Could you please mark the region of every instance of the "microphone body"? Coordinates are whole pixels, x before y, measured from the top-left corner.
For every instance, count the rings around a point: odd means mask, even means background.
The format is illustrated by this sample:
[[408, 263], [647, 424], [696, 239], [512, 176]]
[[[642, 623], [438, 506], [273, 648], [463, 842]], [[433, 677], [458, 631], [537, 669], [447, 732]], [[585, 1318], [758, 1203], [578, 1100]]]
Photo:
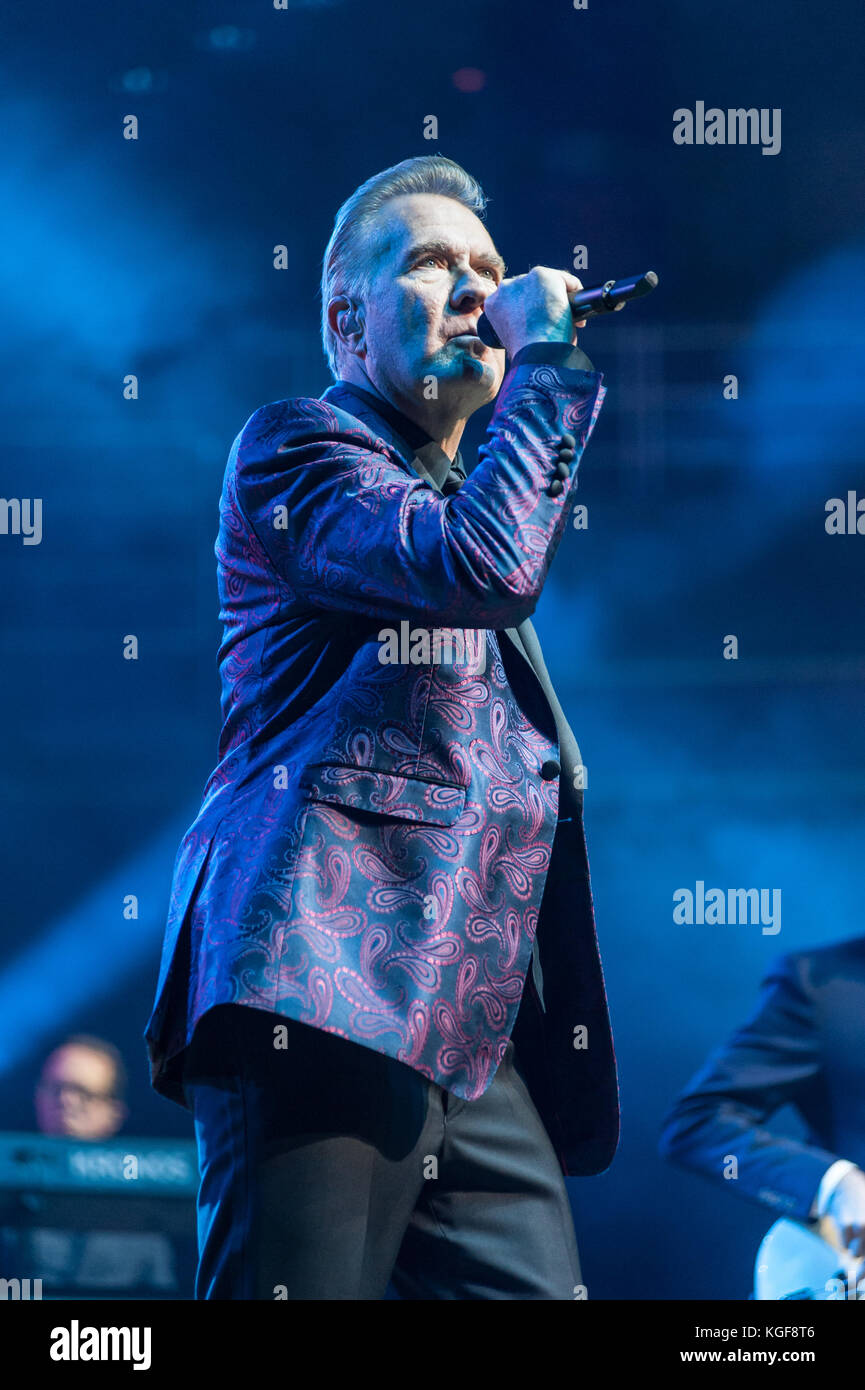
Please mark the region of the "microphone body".
[[[659, 282], [656, 272], [650, 271], [643, 274], [605, 282], [596, 286], [585, 288], [569, 296], [574, 321], [622, 310], [631, 299], [639, 298], [653, 290]], [[477, 328], [477, 334], [486, 345], [495, 348], [504, 347], [486, 315], [482, 313]]]

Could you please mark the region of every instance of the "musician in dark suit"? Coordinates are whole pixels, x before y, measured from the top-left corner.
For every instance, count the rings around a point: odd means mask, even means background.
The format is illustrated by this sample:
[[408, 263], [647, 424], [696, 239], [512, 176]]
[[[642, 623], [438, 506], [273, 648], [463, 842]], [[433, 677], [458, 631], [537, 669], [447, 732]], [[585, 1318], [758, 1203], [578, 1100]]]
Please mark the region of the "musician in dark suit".
[[[760, 1003], [750, 1020], [711, 1055], [666, 1116], [660, 1152], [672, 1161], [721, 1183], [731, 1192], [765, 1205], [776, 1215], [806, 1221], [824, 1215], [832, 1217], [851, 1255], [865, 1256], [865, 1008], [865, 936], [778, 959], [763, 981]], [[803, 1142], [773, 1132], [768, 1121], [783, 1105], [792, 1104], [808, 1128]]]
[[[454, 162], [432, 155], [406, 161], [370, 179], [341, 207], [323, 265], [323, 340], [335, 382], [321, 397], [281, 400], [257, 410], [234, 442], [225, 476], [217, 551], [222, 622], [223, 735], [201, 811], [179, 849], [156, 1001], [147, 1031], [154, 1087], [193, 1111], [201, 1161], [199, 1298], [382, 1298], [392, 1285], [407, 1298], [579, 1298], [580, 1271], [564, 1175], [595, 1174], [610, 1164], [618, 1137], [618, 1090], [582, 826], [582, 756], [553, 691], [530, 620], [573, 508], [577, 466], [605, 396], [600, 375], [577, 345], [568, 295], [581, 286], [572, 274], [541, 267], [511, 280], [484, 224], [481, 188]], [[493, 400], [497, 405], [476, 465], [467, 478], [458, 447], [468, 416]], [[485, 305], [508, 354], [485, 346], [474, 332]]]

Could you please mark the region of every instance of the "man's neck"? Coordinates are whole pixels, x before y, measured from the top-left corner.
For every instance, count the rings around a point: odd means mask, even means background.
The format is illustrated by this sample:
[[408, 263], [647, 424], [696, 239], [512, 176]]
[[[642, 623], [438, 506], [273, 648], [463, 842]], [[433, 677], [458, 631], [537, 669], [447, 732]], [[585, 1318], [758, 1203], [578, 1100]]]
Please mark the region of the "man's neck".
[[396, 391], [387, 395], [373, 383], [359, 364], [353, 362], [342, 371], [341, 379], [349, 384], [353, 384], [386, 401], [420, 428], [453, 460], [456, 456], [468, 417], [455, 417], [444, 415], [440, 401], [428, 401], [405, 397]]

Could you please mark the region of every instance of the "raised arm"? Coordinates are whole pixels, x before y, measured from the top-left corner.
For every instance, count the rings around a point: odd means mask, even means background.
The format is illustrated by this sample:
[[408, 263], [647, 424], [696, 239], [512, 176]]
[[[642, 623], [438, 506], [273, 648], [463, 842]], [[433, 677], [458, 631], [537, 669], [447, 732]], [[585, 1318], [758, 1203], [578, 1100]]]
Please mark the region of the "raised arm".
[[573, 504], [577, 468], [606, 391], [584, 353], [568, 344], [531, 344], [518, 353], [502, 386], [476, 466], [458, 492], [445, 498], [381, 451], [346, 429], [347, 419], [324, 401], [297, 398], [265, 407], [253, 416], [237, 441], [235, 479], [238, 502], [272, 564], [294, 596], [314, 607], [397, 621], [407, 618], [427, 627], [495, 628], [514, 625], [533, 614]]

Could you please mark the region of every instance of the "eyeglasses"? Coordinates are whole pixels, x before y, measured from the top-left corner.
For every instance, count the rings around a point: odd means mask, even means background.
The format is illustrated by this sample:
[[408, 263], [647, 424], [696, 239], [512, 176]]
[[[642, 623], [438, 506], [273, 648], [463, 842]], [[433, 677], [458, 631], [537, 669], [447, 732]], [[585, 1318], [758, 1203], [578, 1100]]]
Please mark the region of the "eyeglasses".
[[64, 1091], [68, 1093], [81, 1105], [94, 1104], [98, 1102], [110, 1102], [116, 1098], [111, 1094], [95, 1092], [73, 1082], [59, 1081], [48, 1081], [40, 1083], [38, 1090], [44, 1094], [54, 1099], [58, 1099]]

